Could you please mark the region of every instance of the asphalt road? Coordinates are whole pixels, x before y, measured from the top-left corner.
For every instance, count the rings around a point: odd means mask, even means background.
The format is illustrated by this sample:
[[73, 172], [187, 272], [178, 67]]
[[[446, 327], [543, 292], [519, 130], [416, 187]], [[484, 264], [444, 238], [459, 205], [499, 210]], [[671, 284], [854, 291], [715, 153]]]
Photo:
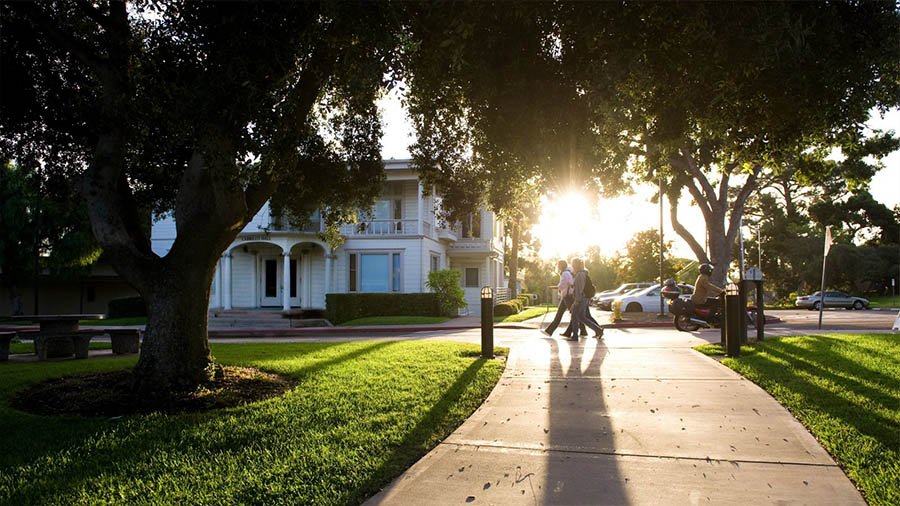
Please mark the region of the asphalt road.
[[[881, 330], [890, 331], [897, 317], [897, 311], [885, 310], [863, 310], [827, 309], [823, 312], [822, 325], [822, 330]], [[819, 315], [818, 311], [800, 310], [773, 310], [766, 313], [778, 317], [782, 322], [767, 325], [767, 330], [785, 328], [793, 330], [818, 330], [818, 321]]]

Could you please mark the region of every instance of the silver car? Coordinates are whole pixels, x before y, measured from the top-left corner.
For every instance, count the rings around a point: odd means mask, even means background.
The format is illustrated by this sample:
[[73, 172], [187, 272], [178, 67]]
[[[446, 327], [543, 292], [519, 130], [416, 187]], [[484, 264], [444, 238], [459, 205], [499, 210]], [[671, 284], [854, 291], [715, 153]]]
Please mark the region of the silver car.
[[[839, 307], [859, 310], [869, 308], [869, 301], [863, 298], [851, 296], [845, 292], [835, 291], [825, 291], [824, 307]], [[810, 310], [820, 310], [822, 298], [820, 290], [811, 295], [798, 297], [795, 301], [796, 306], [802, 308], [806, 308]]]

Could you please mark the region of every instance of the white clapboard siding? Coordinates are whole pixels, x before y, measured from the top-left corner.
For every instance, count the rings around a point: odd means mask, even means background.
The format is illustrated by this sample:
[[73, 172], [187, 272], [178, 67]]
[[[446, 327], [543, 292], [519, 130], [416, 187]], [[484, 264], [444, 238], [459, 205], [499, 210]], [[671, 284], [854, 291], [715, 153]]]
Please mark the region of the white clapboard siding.
[[323, 252], [320, 249], [309, 255], [310, 269], [310, 286], [311, 300], [301, 303], [302, 307], [325, 308], [324, 286], [325, 276], [325, 261]]
[[258, 303], [256, 299], [256, 256], [252, 254], [243, 252], [239, 250], [235, 250], [232, 254], [232, 303], [233, 307], [240, 308], [257, 307]]

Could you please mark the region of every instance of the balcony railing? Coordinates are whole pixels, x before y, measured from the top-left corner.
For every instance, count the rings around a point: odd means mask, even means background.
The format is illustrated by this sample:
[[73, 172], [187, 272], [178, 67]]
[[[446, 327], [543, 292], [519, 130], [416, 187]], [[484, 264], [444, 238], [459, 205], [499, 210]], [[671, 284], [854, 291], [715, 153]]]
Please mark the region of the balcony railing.
[[343, 225], [341, 228], [341, 234], [347, 236], [377, 236], [400, 235], [417, 235], [418, 231], [417, 220], [413, 219], [411, 220], [369, 220], [360, 222], [356, 224]]

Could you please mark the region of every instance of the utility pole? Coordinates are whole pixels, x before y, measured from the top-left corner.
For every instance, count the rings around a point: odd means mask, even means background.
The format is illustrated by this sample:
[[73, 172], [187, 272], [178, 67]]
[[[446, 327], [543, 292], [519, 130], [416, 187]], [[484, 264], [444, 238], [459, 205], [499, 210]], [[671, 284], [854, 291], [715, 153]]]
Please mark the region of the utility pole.
[[661, 175], [659, 178], [659, 231], [659, 281], [660, 285], [659, 306], [660, 307], [659, 316], [664, 318], [665, 314], [665, 307], [662, 292], [664, 272], [664, 243], [663, 220], [663, 179]]

